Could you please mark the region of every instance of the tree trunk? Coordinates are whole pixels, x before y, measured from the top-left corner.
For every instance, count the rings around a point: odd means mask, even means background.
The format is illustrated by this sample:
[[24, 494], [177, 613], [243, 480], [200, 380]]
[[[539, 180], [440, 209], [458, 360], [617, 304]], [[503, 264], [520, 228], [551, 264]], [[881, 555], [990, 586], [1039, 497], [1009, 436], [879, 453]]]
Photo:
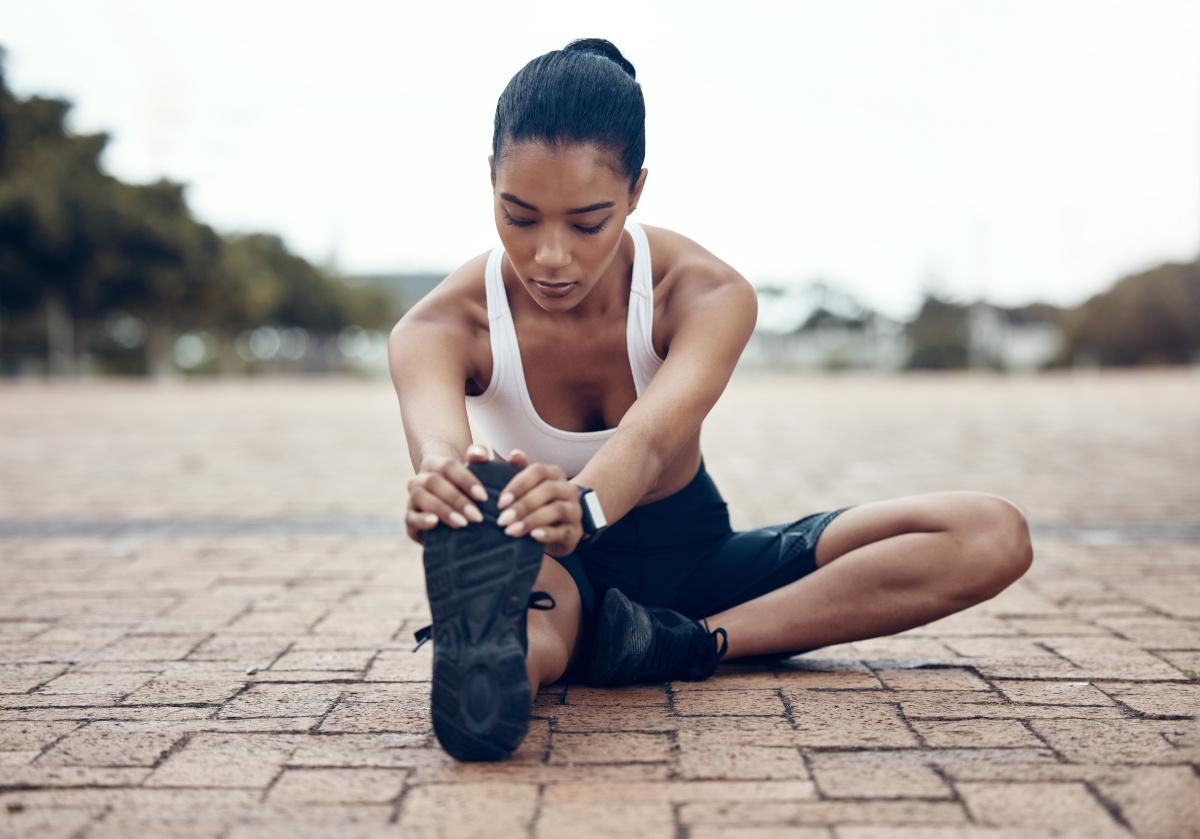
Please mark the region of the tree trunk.
[[58, 289], [49, 293], [45, 302], [47, 334], [47, 370], [52, 375], [63, 375], [72, 376], [76, 374], [75, 353], [75, 323], [64, 296]]
[[170, 356], [172, 345], [170, 331], [165, 324], [151, 317], [145, 317], [144, 321], [146, 325], [146, 338], [144, 346], [146, 370], [148, 376], [158, 379], [168, 378], [173, 372]]

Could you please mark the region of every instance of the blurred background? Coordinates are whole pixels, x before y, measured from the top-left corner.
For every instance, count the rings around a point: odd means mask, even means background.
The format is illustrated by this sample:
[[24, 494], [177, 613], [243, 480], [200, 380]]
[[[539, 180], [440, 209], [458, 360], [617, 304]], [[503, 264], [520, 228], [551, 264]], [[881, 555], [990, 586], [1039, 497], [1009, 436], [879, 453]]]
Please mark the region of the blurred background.
[[254, 373], [386, 373], [386, 331], [451, 269], [497, 242], [486, 169], [496, 97], [522, 64], [579, 36], [609, 37], [635, 65], [647, 102], [647, 183], [638, 218], [692, 237], [743, 273], [760, 291], [760, 324], [742, 366], [810, 370], [981, 369], [1023, 371], [1116, 365], [1196, 365], [1200, 350], [1200, 8], [1189, 2], [745, 4], [736, 13], [676, 1], [578, 8], [539, 3], [423, 8], [353, 1], [313, 10], [282, 3], [0, 2], [0, 373], [4, 376], [218, 376]]

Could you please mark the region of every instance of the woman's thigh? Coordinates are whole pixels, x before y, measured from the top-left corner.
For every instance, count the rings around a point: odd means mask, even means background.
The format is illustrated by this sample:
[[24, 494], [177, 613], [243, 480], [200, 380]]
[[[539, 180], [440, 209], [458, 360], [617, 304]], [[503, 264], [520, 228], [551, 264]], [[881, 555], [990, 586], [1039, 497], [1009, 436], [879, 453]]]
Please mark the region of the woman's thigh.
[[815, 557], [816, 566], [821, 567], [850, 552], [866, 545], [906, 533], [960, 530], [965, 540], [972, 535], [1006, 529], [1018, 529], [1025, 523], [1018, 508], [1006, 499], [989, 493], [969, 491], [940, 491], [862, 503], [847, 510], [827, 527], [816, 544]]

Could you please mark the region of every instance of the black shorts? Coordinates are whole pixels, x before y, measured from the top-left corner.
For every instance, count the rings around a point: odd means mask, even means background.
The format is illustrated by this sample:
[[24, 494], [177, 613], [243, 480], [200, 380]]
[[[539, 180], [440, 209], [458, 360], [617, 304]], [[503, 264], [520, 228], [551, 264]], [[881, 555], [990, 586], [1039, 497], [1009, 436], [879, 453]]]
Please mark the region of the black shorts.
[[[670, 496], [632, 509], [604, 532], [597, 542], [557, 560], [569, 571], [579, 589], [582, 605], [581, 637], [578, 655], [564, 677], [568, 682], [584, 678], [595, 615], [607, 589], [617, 587], [632, 600], [648, 607], [667, 607], [694, 619], [707, 617], [781, 587], [816, 570], [815, 553], [818, 540], [829, 523], [849, 507], [815, 513], [784, 523], [743, 531], [732, 531], [726, 503], [702, 461], [696, 474], [686, 486]], [[756, 659], [785, 658], [808, 650], [797, 650]]]

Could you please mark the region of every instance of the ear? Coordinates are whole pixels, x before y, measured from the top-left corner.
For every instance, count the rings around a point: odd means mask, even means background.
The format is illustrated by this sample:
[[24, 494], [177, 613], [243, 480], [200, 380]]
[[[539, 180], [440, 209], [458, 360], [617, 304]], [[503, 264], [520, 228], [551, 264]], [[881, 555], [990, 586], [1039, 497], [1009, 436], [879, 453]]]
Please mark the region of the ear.
[[489, 177], [494, 190], [496, 183], [495, 174], [495, 170], [493, 162], [493, 154], [488, 154]]
[[648, 169], [643, 167], [640, 172], [639, 176], [629, 197], [629, 212], [635, 210], [640, 198], [648, 173]]

